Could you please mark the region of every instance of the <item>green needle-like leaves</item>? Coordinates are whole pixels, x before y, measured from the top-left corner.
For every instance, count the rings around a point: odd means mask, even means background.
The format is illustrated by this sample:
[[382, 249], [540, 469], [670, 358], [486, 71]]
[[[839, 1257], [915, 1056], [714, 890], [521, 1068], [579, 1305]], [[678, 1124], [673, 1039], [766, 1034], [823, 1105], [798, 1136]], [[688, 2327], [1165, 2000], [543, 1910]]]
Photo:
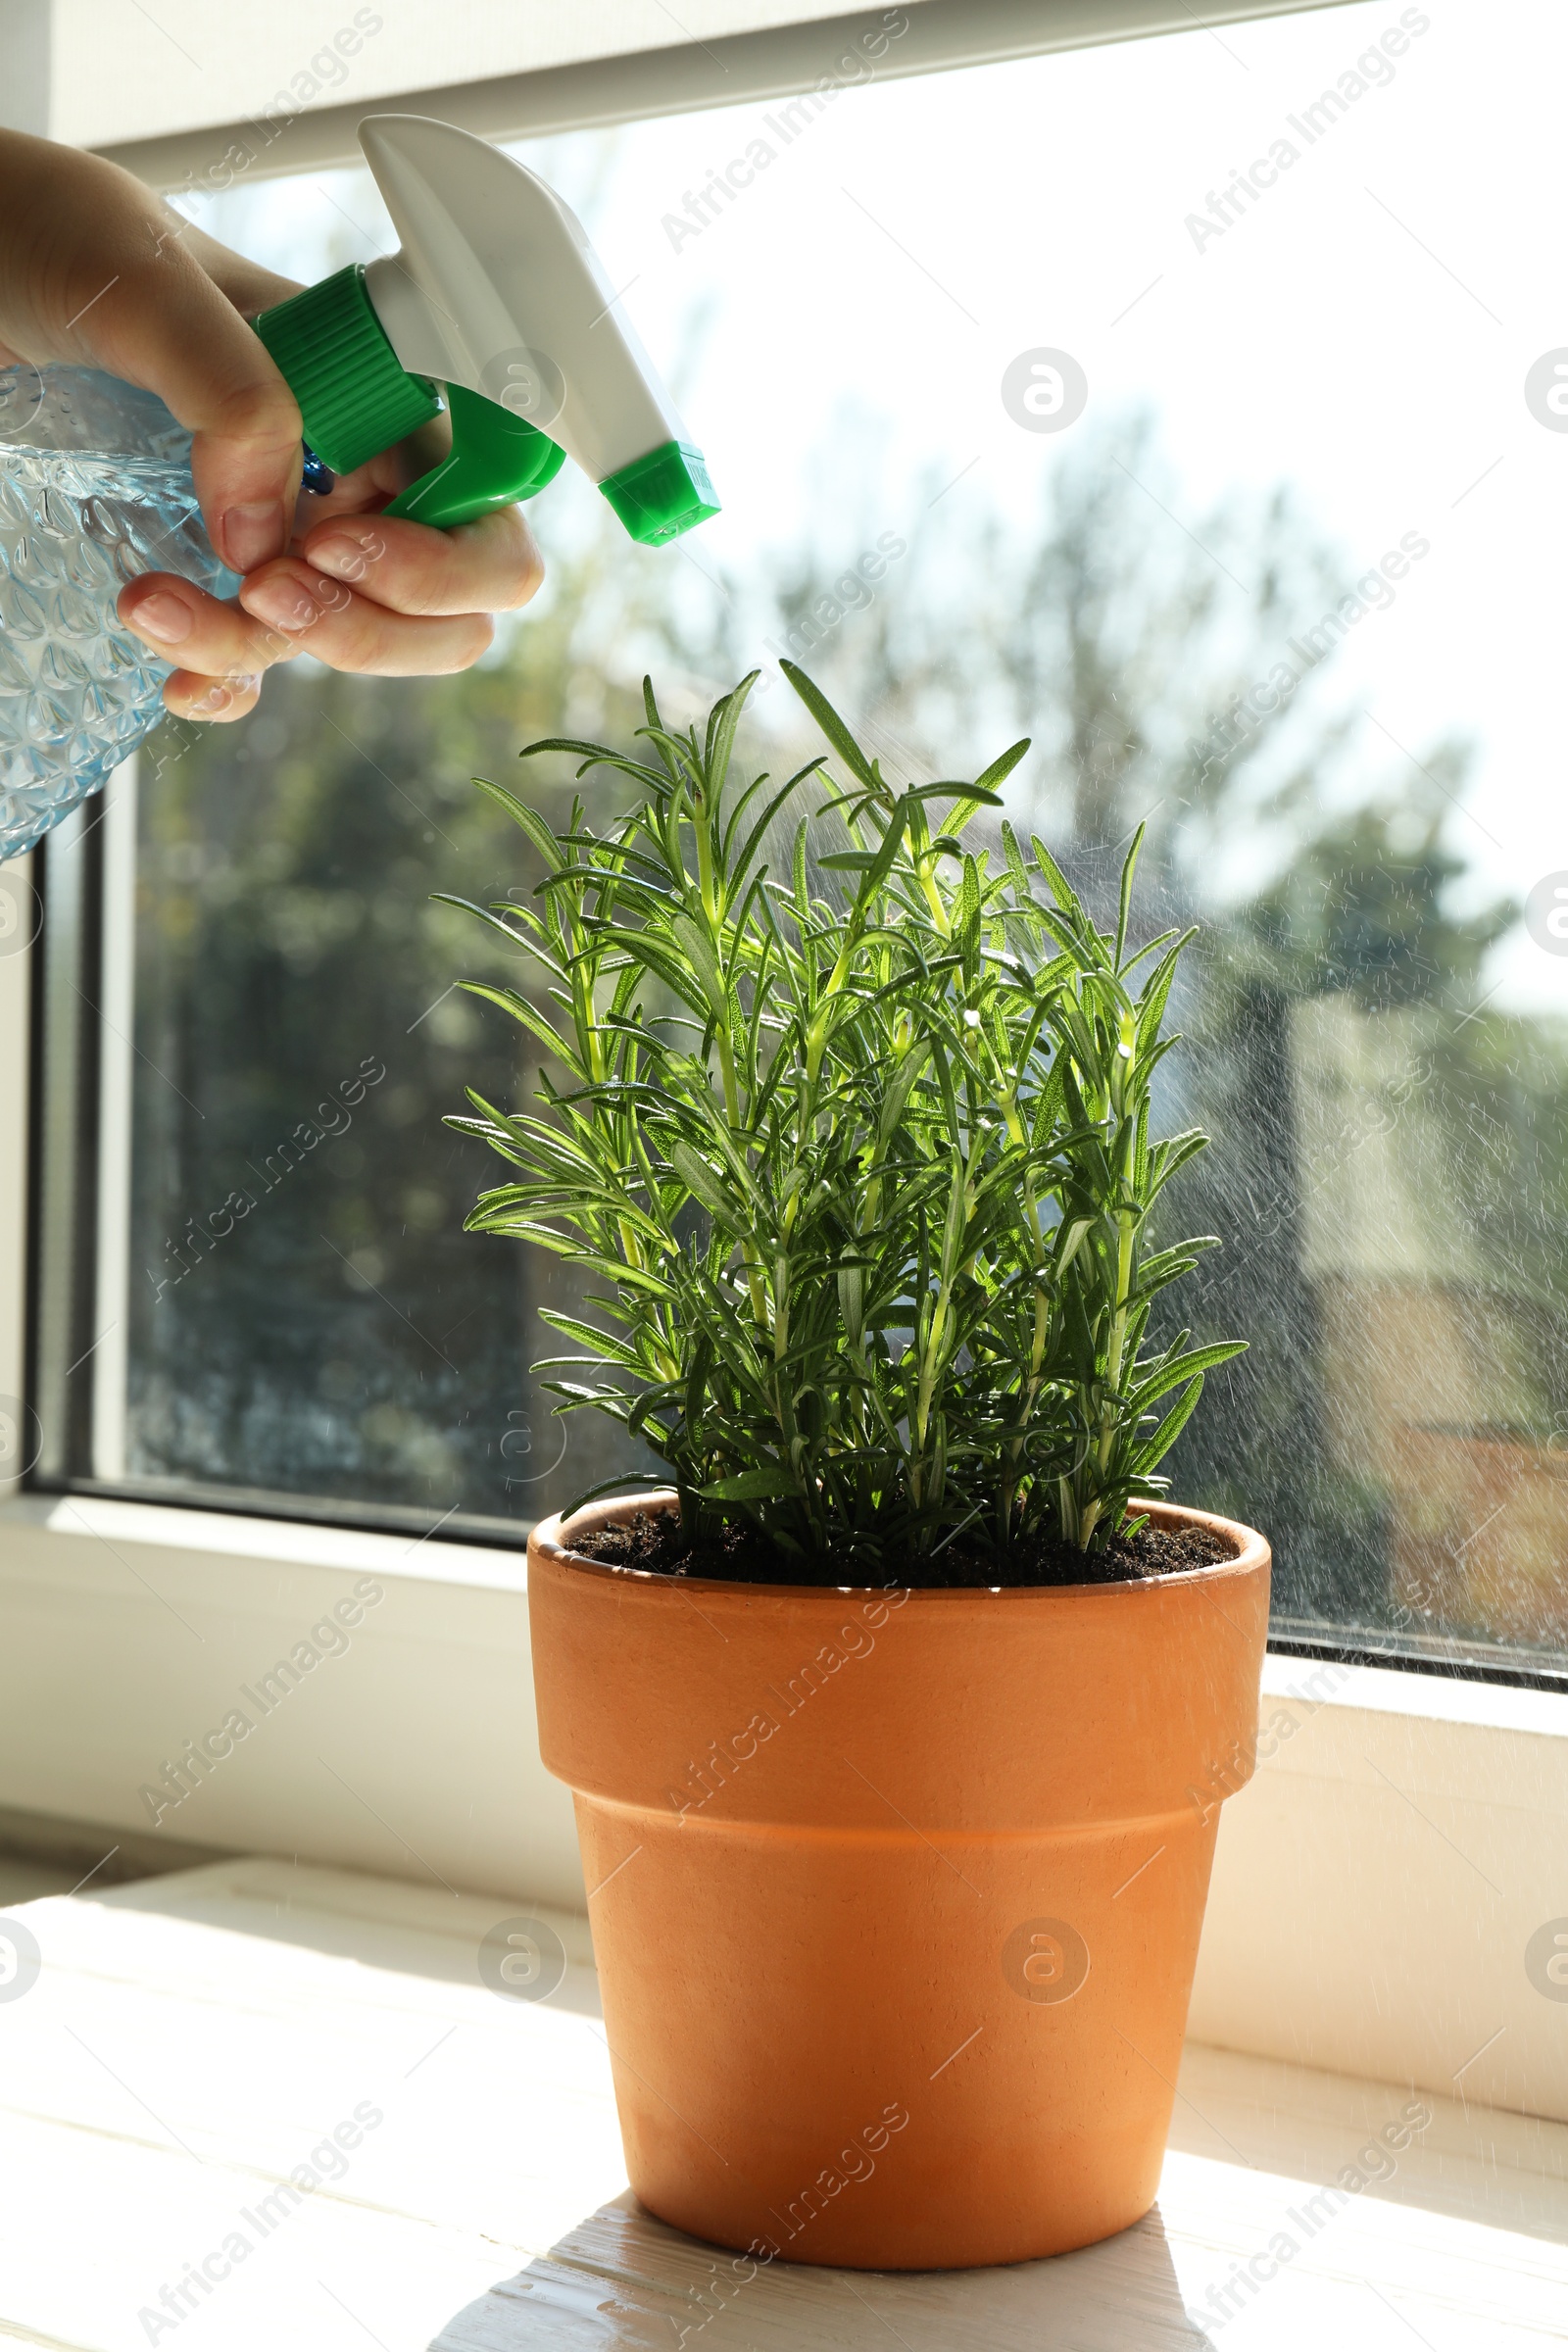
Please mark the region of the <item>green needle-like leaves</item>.
[[[531, 905], [470, 909], [533, 959], [538, 993], [473, 985], [547, 1052], [530, 1113], [505, 1112], [478, 1099], [453, 1126], [488, 1140], [513, 1172], [470, 1212], [469, 1229], [519, 1236], [569, 1257], [590, 1276], [589, 1313], [546, 1318], [581, 1353], [545, 1364], [560, 1412], [594, 1407], [621, 1421], [667, 1464], [691, 1534], [741, 1518], [776, 1549], [780, 1579], [829, 1584], [911, 1582], [952, 1535], [1000, 1558], [1043, 1537], [1098, 1550], [1122, 1522], [1129, 1495], [1163, 1492], [1156, 1467], [1196, 1404], [1204, 1374], [1241, 1345], [1145, 1347], [1151, 1303], [1209, 1243], [1143, 1247], [1155, 1200], [1204, 1137], [1152, 1138], [1149, 1091], [1183, 938], [1127, 952], [1138, 838], [1125, 864], [1114, 934], [1102, 934], [1044, 846], [1002, 826], [1003, 864], [958, 838], [1029, 748], [1015, 743], [975, 779], [895, 790], [809, 678], [784, 667], [831, 749], [781, 787], [730, 779], [736, 731], [755, 673], [715, 706], [703, 733], [670, 731], [646, 684], [645, 759], [559, 739], [529, 746], [629, 778], [637, 796], [629, 814], [597, 827], [577, 801], [561, 834], [514, 795], [486, 783], [547, 863]], [[813, 858], [810, 820], [799, 816], [781, 851], [777, 827], [809, 789], [835, 841]]]

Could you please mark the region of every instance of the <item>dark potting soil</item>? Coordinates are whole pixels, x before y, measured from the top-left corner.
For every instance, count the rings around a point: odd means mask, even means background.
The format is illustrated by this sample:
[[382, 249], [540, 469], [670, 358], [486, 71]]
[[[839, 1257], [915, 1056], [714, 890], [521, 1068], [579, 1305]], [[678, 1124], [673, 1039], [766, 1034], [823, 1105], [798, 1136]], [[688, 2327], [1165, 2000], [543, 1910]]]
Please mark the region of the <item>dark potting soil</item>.
[[[1020, 1588], [1117, 1583], [1195, 1569], [1236, 1557], [1235, 1546], [1212, 1530], [1191, 1524], [1168, 1530], [1150, 1523], [1131, 1536], [1116, 1534], [1102, 1550], [1088, 1554], [1055, 1539], [1015, 1545], [1004, 1564], [959, 1537], [949, 1542], [907, 1581], [916, 1589]], [[728, 1527], [715, 1537], [688, 1546], [674, 1511], [637, 1512], [630, 1520], [573, 1538], [571, 1549], [600, 1563], [668, 1575], [759, 1584], [808, 1584], [816, 1581], [744, 1525]]]

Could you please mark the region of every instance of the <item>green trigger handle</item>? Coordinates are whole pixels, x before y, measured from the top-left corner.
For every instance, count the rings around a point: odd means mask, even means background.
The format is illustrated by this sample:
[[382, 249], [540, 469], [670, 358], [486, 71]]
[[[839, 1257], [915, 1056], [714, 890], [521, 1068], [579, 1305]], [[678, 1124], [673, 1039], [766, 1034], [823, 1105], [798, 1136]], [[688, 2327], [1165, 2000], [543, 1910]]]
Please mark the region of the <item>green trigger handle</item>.
[[402, 493], [385, 512], [390, 515], [410, 518], [439, 527], [450, 527], [536, 494], [556, 476], [564, 461], [564, 451], [534, 425], [461, 384], [446, 387], [452, 430], [452, 450], [446, 460]]
[[[255, 328], [300, 405], [305, 440], [333, 473], [348, 473], [441, 414], [431, 381], [403, 369], [368, 300], [363, 268], [355, 264], [257, 317]], [[445, 387], [453, 434], [450, 455], [393, 501], [386, 514], [449, 528], [533, 495], [552, 480], [565, 459], [564, 450], [531, 423], [461, 384]]]
[[[335, 473], [348, 473], [439, 416], [442, 407], [431, 380], [403, 368], [373, 308], [361, 265], [352, 265], [257, 317], [254, 327], [298, 401], [308, 447]], [[564, 450], [531, 422], [461, 384], [448, 384], [446, 395], [452, 429], [451, 454], [387, 507], [387, 514], [449, 528], [537, 493], [551, 481], [564, 464]], [[672, 438], [626, 463], [598, 485], [633, 541], [650, 546], [665, 543], [720, 510], [700, 450]]]

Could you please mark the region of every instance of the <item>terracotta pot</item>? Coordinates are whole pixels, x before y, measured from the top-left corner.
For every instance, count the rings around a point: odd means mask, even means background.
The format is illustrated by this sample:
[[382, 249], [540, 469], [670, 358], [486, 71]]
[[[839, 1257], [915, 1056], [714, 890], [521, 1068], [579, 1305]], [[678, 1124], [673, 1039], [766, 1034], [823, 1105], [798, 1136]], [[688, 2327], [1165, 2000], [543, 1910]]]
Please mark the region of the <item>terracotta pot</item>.
[[[1088, 2244], [1133, 2224], [1155, 2197], [1222, 1799], [1252, 1770], [1271, 1553], [1257, 1533], [1197, 1512], [1144, 1504], [1159, 1521], [1215, 1526], [1239, 1546], [1236, 1559], [1183, 1574], [1105, 1587], [896, 1593], [682, 1581], [597, 1565], [563, 1548], [561, 1522], [545, 1521], [529, 1539], [529, 1598], [542, 1759], [573, 1790], [630, 2183], [651, 2212], [698, 2237], [808, 2263], [930, 2270], [1012, 2262]], [[581, 1532], [636, 1505], [592, 1505], [568, 1524]]]

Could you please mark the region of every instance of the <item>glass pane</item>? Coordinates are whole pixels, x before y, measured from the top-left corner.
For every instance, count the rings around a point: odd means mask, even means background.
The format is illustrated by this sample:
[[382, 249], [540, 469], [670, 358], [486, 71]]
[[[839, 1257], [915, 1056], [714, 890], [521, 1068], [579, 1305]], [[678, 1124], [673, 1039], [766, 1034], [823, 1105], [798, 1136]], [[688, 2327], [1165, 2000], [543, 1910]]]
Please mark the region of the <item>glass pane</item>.
[[[902, 775], [971, 774], [1018, 732], [1036, 744], [1012, 784], [1015, 807], [1102, 901], [1122, 844], [1148, 819], [1141, 920], [1200, 922], [1165, 1108], [1215, 1135], [1179, 1206], [1185, 1228], [1221, 1236], [1183, 1310], [1203, 1336], [1248, 1335], [1251, 1352], [1216, 1379], [1172, 1466], [1176, 1494], [1255, 1519], [1277, 1543], [1279, 1628], [1446, 1654], [1560, 1659], [1568, 1651], [1567, 847], [1556, 815], [1555, 562], [1568, 495], [1549, 232], [1567, 24], [1541, 5], [1526, 9], [1534, 69], [1491, 117], [1470, 102], [1494, 69], [1487, 24], [1344, 9], [903, 83], [848, 52], [817, 96], [558, 140], [524, 153], [577, 205], [710, 459], [725, 513], [673, 551], [634, 550], [570, 468], [534, 509], [551, 581], [477, 673], [445, 681], [345, 682], [300, 660], [240, 729], [164, 744], [143, 779], [133, 1264], [149, 1268], [132, 1351], [131, 1468], [198, 1492], [211, 1481], [518, 1519], [615, 1469], [615, 1432], [575, 1416], [561, 1470], [527, 1487], [561, 1441], [526, 1383], [556, 1267], [456, 1230], [492, 1169], [437, 1123], [468, 1083], [515, 1102], [526, 1089], [514, 1029], [449, 986], [506, 968], [434, 888], [488, 900], [533, 873], [522, 839], [467, 784], [474, 770], [514, 781], [517, 748], [554, 727], [626, 734], [645, 665], [682, 719], [750, 666], [763, 666], [748, 752], [770, 764], [809, 742], [775, 664], [793, 651]], [[237, 190], [200, 209], [212, 230], [304, 278], [373, 252], [389, 233], [367, 176], [346, 173]], [[367, 1065], [380, 1070], [343, 1131], [269, 1185], [270, 1154]], [[257, 1204], [174, 1286], [169, 1244], [247, 1186]], [[1452, 172], [1455, 120], [1473, 168]]]
[[570, 1300], [570, 1270], [514, 1243], [463, 1236], [462, 1219], [487, 1170], [483, 1153], [442, 1127], [469, 1086], [492, 1101], [514, 1101], [521, 1077], [512, 1023], [459, 989], [456, 974], [505, 986], [520, 973], [472, 918], [431, 903], [435, 891], [504, 896], [530, 888], [540, 869], [524, 839], [470, 784], [473, 772], [510, 776], [517, 743], [558, 720], [551, 689], [527, 683], [533, 664], [550, 673], [545, 635], [517, 641], [518, 664], [457, 680], [359, 682], [311, 664], [275, 680], [252, 723], [220, 735], [169, 724], [141, 762], [134, 1144], [131, 1197], [132, 1327], [126, 1472], [132, 1477], [514, 1523], [609, 1475], [617, 1461], [611, 1425], [553, 1423], [525, 1369], [552, 1346], [536, 1310]]

